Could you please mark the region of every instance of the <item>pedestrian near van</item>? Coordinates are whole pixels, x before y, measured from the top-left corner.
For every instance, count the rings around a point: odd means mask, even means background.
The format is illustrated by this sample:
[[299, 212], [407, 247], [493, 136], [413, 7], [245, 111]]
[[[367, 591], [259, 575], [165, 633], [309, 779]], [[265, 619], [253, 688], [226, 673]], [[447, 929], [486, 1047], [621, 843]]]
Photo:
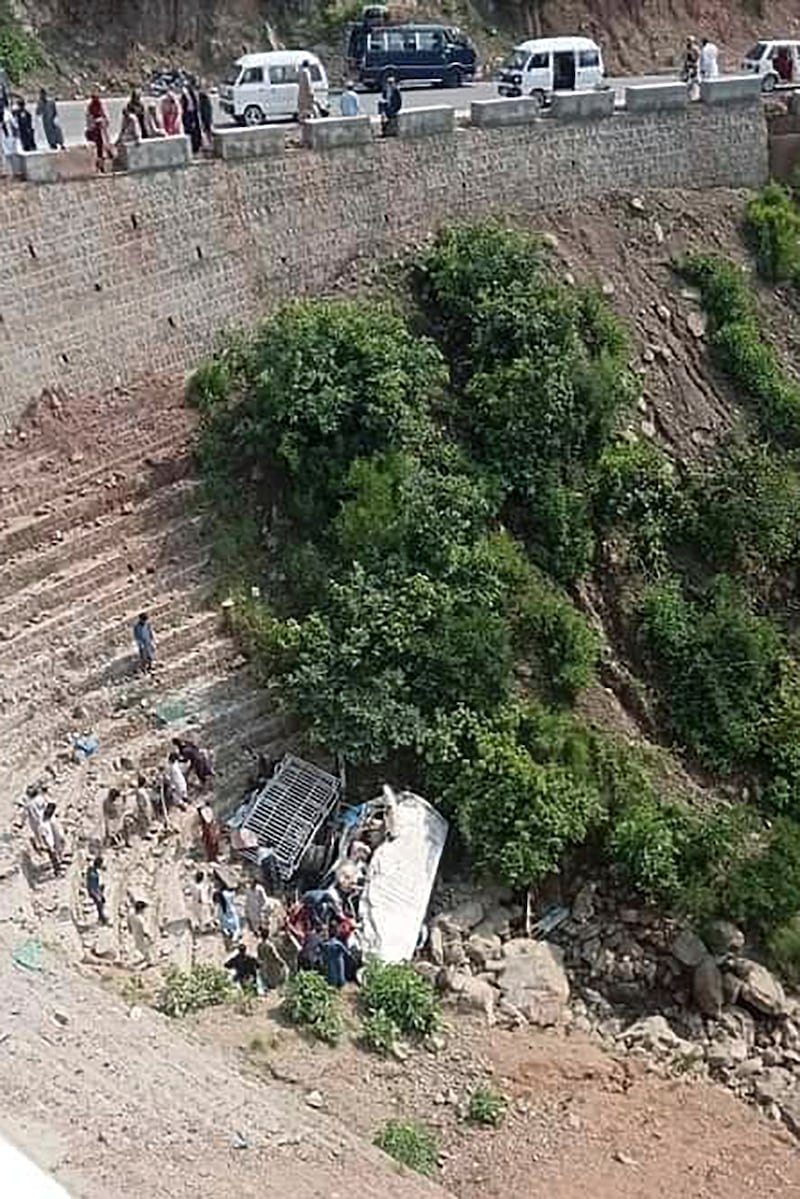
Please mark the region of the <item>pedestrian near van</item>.
[[700, 78], [704, 80], [716, 79], [719, 75], [718, 54], [719, 56], [718, 48], [714, 42], [707, 38], [702, 39], [700, 54]]
[[19, 98], [16, 105], [15, 119], [20, 146], [23, 152], [32, 152], [36, 151], [36, 145], [33, 118], [26, 106], [24, 98]]
[[309, 60], [304, 60], [301, 65], [298, 76], [298, 120], [302, 122], [311, 119], [315, 113], [315, 105], [310, 65]]
[[200, 120], [198, 96], [194, 84], [194, 80], [190, 79], [188, 83], [181, 90], [181, 106], [183, 130], [190, 139], [193, 154], [199, 153], [202, 146], [202, 132]]
[[682, 77], [687, 86], [690, 99], [696, 99], [699, 82], [700, 60], [700, 49], [695, 37], [689, 36], [686, 42], [683, 59]]
[[104, 865], [102, 857], [95, 857], [88, 867], [86, 874], [86, 884], [87, 894], [96, 907], [99, 923], [106, 926], [109, 922], [105, 910], [105, 893], [101, 875]]
[[402, 106], [402, 95], [394, 77], [389, 75], [385, 81], [382, 98], [379, 102], [378, 107], [382, 124], [382, 137], [397, 136], [397, 118]]
[[175, 136], [181, 134], [183, 129], [181, 106], [174, 92], [170, 90], [162, 99], [160, 108], [161, 123], [166, 136]]
[[156, 653], [156, 644], [155, 635], [147, 612], [141, 612], [133, 628], [134, 639], [138, 650], [140, 667], [143, 673], [149, 673], [153, 670]]
[[210, 95], [202, 85], [197, 92], [198, 114], [202, 140], [208, 149], [213, 149], [213, 107]]
[[114, 158], [110, 143], [108, 115], [98, 92], [93, 92], [87, 105], [86, 114], [86, 126], [85, 135], [87, 140], [95, 146], [97, 168], [102, 172], [105, 168], [105, 160]]
[[343, 117], [352, 117], [360, 115], [360, 99], [354, 88], [353, 81], [348, 81], [345, 86], [340, 98], [340, 112]]
[[48, 96], [45, 89], [41, 87], [37, 104], [36, 113], [41, 122], [44, 134], [50, 150], [65, 149], [64, 137], [59, 120], [56, 101]]

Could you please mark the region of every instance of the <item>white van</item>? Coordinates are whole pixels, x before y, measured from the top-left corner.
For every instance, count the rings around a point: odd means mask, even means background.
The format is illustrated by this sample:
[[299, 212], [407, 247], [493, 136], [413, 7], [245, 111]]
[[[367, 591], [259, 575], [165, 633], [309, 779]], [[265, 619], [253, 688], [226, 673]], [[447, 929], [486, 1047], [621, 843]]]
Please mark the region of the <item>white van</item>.
[[601, 49], [592, 39], [576, 36], [561, 37], [530, 40], [516, 46], [511, 56], [498, 74], [498, 91], [501, 96], [531, 96], [544, 105], [556, 90], [589, 90], [601, 86], [605, 78]]
[[760, 41], [745, 54], [741, 66], [743, 72], [761, 75], [762, 91], [769, 92], [780, 86], [796, 86], [800, 81], [800, 44], [797, 40], [780, 39]]
[[300, 66], [305, 62], [309, 64], [315, 101], [322, 111], [328, 110], [328, 79], [321, 61], [313, 53], [302, 51], [274, 51], [241, 56], [226, 74], [219, 88], [220, 105], [223, 112], [240, 124], [255, 126], [270, 120], [289, 117], [296, 118], [298, 109], [298, 82]]

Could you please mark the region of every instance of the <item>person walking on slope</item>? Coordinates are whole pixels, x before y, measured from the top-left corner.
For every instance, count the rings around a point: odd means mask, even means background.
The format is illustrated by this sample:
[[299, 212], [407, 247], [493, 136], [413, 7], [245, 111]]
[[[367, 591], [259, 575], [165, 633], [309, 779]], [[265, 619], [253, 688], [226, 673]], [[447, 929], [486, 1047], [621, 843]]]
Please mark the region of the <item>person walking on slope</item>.
[[44, 848], [49, 857], [55, 876], [60, 876], [62, 867], [62, 862], [66, 846], [65, 838], [59, 822], [55, 814], [57, 806], [52, 802], [47, 804], [44, 810], [41, 827], [41, 835]]
[[142, 612], [133, 626], [133, 635], [138, 650], [140, 667], [143, 673], [150, 673], [153, 669], [156, 653], [156, 644], [155, 637], [148, 613]]
[[715, 43], [706, 38], [702, 38], [699, 67], [700, 79], [705, 80], [715, 79], [719, 76], [718, 53], [718, 48]]
[[109, 922], [105, 912], [105, 893], [101, 878], [101, 872], [103, 868], [103, 858], [95, 857], [88, 867], [86, 874], [86, 889], [89, 897], [95, 905], [97, 911], [99, 923], [106, 926]]

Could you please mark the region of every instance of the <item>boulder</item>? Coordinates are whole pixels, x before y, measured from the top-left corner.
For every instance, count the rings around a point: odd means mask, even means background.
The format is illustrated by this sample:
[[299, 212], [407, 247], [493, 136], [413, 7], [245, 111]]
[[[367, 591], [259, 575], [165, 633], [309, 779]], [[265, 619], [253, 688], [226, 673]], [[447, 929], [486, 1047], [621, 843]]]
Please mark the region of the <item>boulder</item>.
[[445, 917], [448, 923], [455, 927], [460, 933], [467, 933], [483, 921], [485, 913], [483, 904], [475, 898], [465, 900], [452, 909]]
[[695, 967], [692, 982], [692, 988], [694, 1000], [700, 1011], [709, 1016], [718, 1016], [724, 1001], [722, 974], [712, 957], [707, 957]]
[[785, 1011], [786, 999], [782, 985], [767, 969], [758, 963], [747, 962], [743, 973], [741, 965], [738, 971], [742, 980], [740, 1001], [759, 1012], [776, 1017]]
[[432, 962], [437, 966], [442, 966], [444, 963], [444, 938], [442, 930], [439, 925], [434, 924], [430, 930], [428, 948]]
[[503, 969], [499, 976], [499, 982], [504, 998], [524, 1015], [530, 1023], [542, 1026], [556, 1025], [562, 1021], [569, 997], [569, 983], [563, 965], [563, 953], [559, 947], [545, 941], [535, 941], [524, 938], [516, 938], [506, 943]]
[[711, 923], [706, 930], [705, 939], [712, 952], [716, 954], [737, 953], [744, 947], [745, 937], [742, 931], [733, 923], [723, 920], [718, 920]]
[[691, 930], [686, 929], [679, 934], [672, 944], [671, 949], [672, 956], [683, 965], [690, 968], [696, 968], [708, 955], [708, 950], [704, 942]]
[[502, 942], [498, 936], [487, 938], [479, 937], [473, 934], [468, 939], [466, 943], [466, 953], [468, 958], [478, 970], [496, 969], [500, 968], [500, 961], [502, 953]]
[[708, 1048], [706, 1055], [709, 1066], [724, 1069], [733, 1067], [744, 1061], [748, 1055], [748, 1046], [744, 1040], [736, 1037], [724, 1037], [712, 1043]]
[[795, 1088], [795, 1080], [792, 1071], [778, 1067], [772, 1067], [756, 1078], [754, 1083], [754, 1087], [757, 1098], [764, 1103], [774, 1102], [779, 1104], [791, 1095]]
[[741, 994], [742, 986], [742, 980], [735, 974], [726, 971], [723, 975], [723, 989], [725, 1000], [728, 1004], [737, 1004]]
[[597, 884], [589, 881], [580, 888], [572, 904], [571, 913], [573, 919], [579, 922], [592, 920], [595, 915], [594, 895], [597, 889]]
[[629, 1045], [640, 1045], [647, 1049], [653, 1050], [671, 1048], [677, 1043], [678, 1038], [663, 1015], [654, 1015], [636, 1021], [620, 1034], [620, 1039]]
[[509, 937], [511, 930], [511, 922], [522, 917], [522, 909], [519, 905], [515, 905], [510, 908], [497, 903], [496, 905], [487, 910], [482, 920], [471, 930], [475, 935], [485, 938], [494, 936]]
[[751, 1013], [740, 1007], [734, 1006], [725, 1007], [719, 1017], [720, 1026], [730, 1035], [743, 1039], [750, 1048], [754, 1047], [756, 1036], [756, 1028], [754, 1019]]

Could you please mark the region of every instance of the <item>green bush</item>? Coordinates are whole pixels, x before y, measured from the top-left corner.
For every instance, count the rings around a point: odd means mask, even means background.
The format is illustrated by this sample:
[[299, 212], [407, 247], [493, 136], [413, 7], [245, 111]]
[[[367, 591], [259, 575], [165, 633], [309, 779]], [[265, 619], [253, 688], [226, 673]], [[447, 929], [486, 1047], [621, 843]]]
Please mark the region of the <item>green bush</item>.
[[766, 934], [794, 918], [800, 911], [800, 825], [787, 818], [779, 818], [760, 840], [759, 846], [728, 874], [724, 895], [724, 907], [730, 917]]
[[715, 357], [721, 368], [754, 406], [762, 431], [768, 436], [794, 447], [800, 445], [800, 386], [784, 370], [774, 349], [762, 336], [755, 307], [744, 272], [731, 262], [712, 256], [687, 258], [681, 269], [686, 278], [700, 287], [704, 305], [711, 319], [711, 343]]
[[664, 454], [647, 442], [611, 444], [600, 457], [593, 492], [594, 518], [603, 534], [613, 531], [624, 536], [628, 542], [630, 565], [647, 573], [661, 573], [668, 565], [668, 552], [671, 544], [680, 533], [682, 509], [673, 466]]
[[416, 1123], [391, 1120], [375, 1135], [374, 1143], [377, 1147], [403, 1165], [425, 1176], [430, 1176], [435, 1173], [438, 1165], [439, 1147], [437, 1139], [430, 1130]]
[[374, 1052], [385, 1056], [389, 1054], [395, 1046], [399, 1031], [396, 1024], [384, 1010], [380, 1009], [364, 1017], [362, 1024], [362, 1038], [367, 1047]]
[[571, 698], [593, 681], [600, 651], [599, 638], [586, 619], [566, 596], [545, 581], [532, 576], [529, 584], [516, 602], [513, 620], [517, 650], [521, 657], [541, 663], [537, 681], [544, 692], [551, 691], [556, 698]]
[[230, 397], [231, 385], [231, 375], [227, 364], [223, 358], [219, 357], [202, 363], [193, 373], [187, 385], [187, 402], [201, 412], [206, 412], [227, 402]]
[[800, 217], [790, 191], [777, 182], [771, 182], [763, 190], [759, 196], [748, 202], [746, 209], [746, 227], [754, 244], [759, 272], [769, 282], [797, 281], [800, 273]]
[[238, 993], [227, 971], [211, 964], [198, 964], [185, 971], [173, 967], [168, 970], [163, 987], [155, 1003], [160, 1011], [171, 1017], [181, 1017], [205, 1007], [232, 1002], [238, 998]]
[[485, 1086], [479, 1086], [473, 1092], [470, 1098], [467, 1115], [468, 1119], [473, 1123], [494, 1127], [498, 1127], [503, 1121], [507, 1112], [508, 1106], [507, 1100], [500, 1094]]
[[692, 530], [694, 540], [710, 560], [719, 565], [759, 573], [779, 570], [795, 558], [800, 546], [800, 476], [790, 463], [765, 447], [733, 443], [723, 449], [708, 469], [697, 474], [692, 481], [694, 519]]
[[321, 975], [311, 971], [301, 971], [290, 978], [286, 985], [282, 1009], [287, 1018], [293, 1023], [307, 1029], [319, 1039], [334, 1045], [339, 1040], [343, 1031], [343, 1024], [338, 994]]
[[389, 1021], [400, 1033], [422, 1035], [435, 1031], [440, 1019], [440, 1005], [432, 984], [420, 976], [409, 963], [386, 964], [370, 960], [365, 970], [360, 995], [361, 1004], [368, 1017], [382, 1016], [385, 1021]]
[[763, 745], [763, 716], [775, 692], [784, 651], [780, 635], [770, 621], [753, 613], [737, 588], [725, 576], [718, 576], [698, 601], [687, 599], [677, 579], [672, 578], [647, 589], [642, 600], [640, 634], [655, 666], [666, 694], [668, 715], [673, 728], [687, 747], [706, 765], [716, 770], [733, 771], [755, 763]]
[[767, 943], [772, 963], [782, 978], [796, 988], [800, 983], [800, 917], [796, 916], [774, 929], [768, 938]]
[[43, 58], [40, 46], [36, 39], [24, 30], [12, 16], [6, 0], [0, 0], [0, 62], [4, 66], [11, 84], [20, 84], [27, 75], [43, 65]]

